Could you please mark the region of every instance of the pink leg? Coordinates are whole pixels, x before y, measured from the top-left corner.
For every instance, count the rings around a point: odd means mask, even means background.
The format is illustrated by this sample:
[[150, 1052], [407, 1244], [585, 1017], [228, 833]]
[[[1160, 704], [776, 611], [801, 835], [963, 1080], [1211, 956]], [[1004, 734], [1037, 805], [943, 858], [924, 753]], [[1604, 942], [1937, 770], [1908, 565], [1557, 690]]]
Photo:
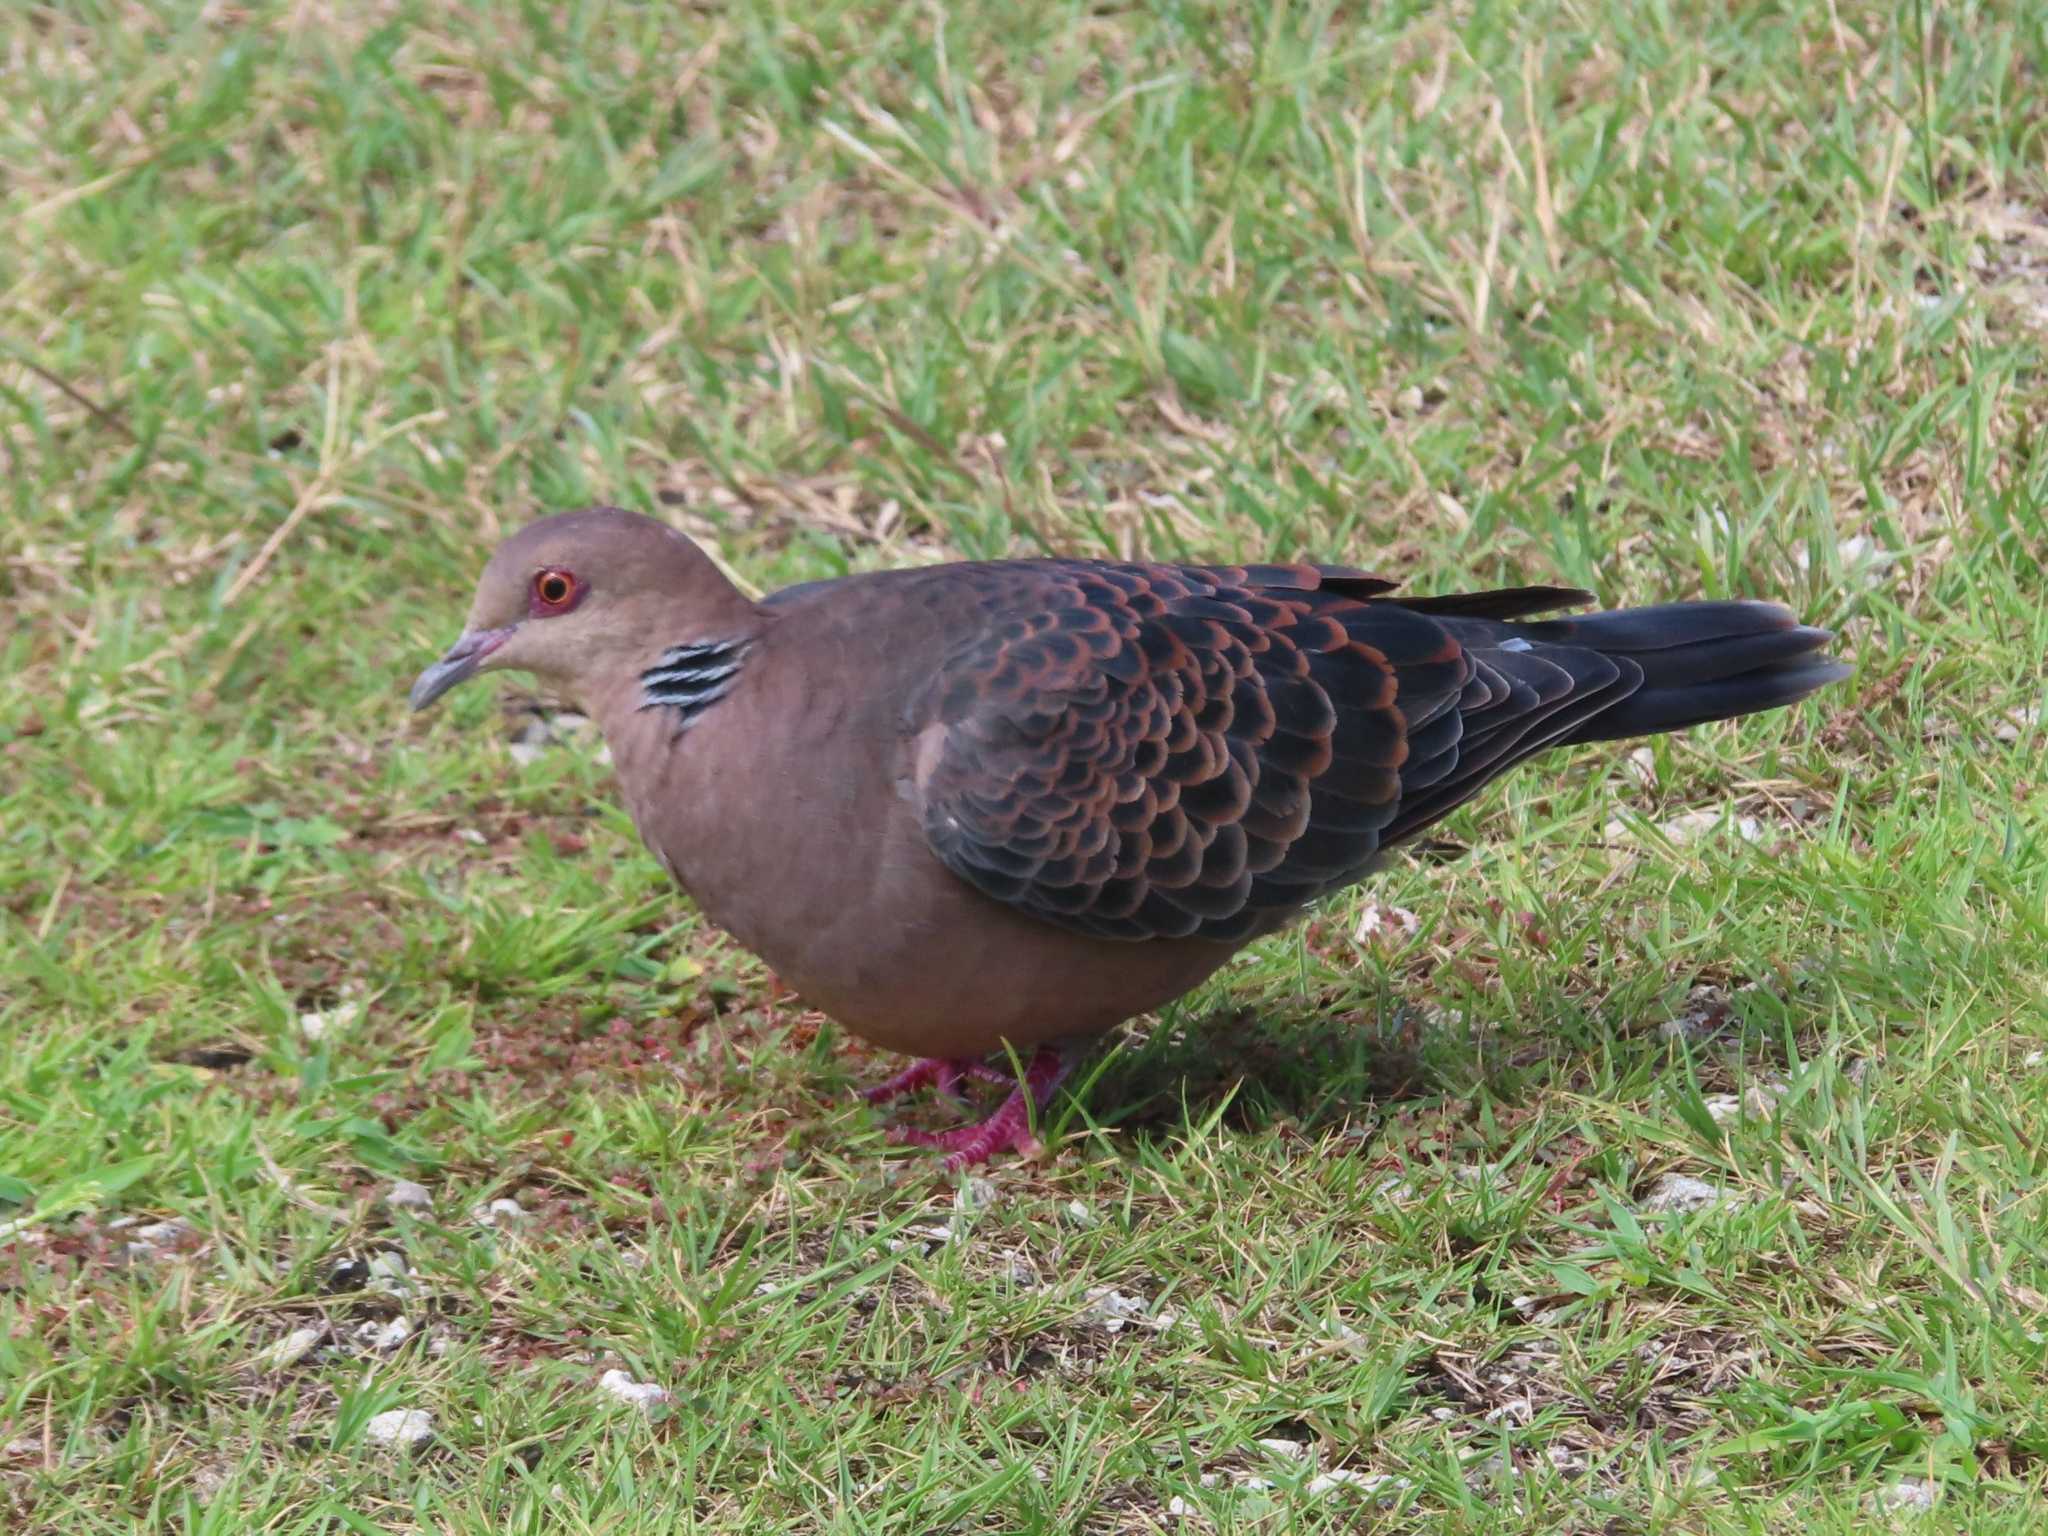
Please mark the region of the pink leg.
[[1014, 1080], [1009, 1076], [975, 1059], [926, 1058], [918, 1061], [881, 1083], [862, 1091], [861, 1096], [866, 1102], [876, 1104], [889, 1102], [927, 1086], [948, 1097], [956, 1097], [963, 1079], [1011, 1086]]
[[948, 1173], [983, 1164], [999, 1152], [1030, 1149], [1036, 1145], [1030, 1134], [1030, 1118], [1045, 1107], [1074, 1064], [1077, 1054], [1073, 1047], [1064, 1044], [1041, 1047], [1027, 1065], [1022, 1079], [993, 1115], [979, 1124], [936, 1133], [901, 1127], [891, 1128], [893, 1142], [940, 1148], [950, 1153], [943, 1166]]

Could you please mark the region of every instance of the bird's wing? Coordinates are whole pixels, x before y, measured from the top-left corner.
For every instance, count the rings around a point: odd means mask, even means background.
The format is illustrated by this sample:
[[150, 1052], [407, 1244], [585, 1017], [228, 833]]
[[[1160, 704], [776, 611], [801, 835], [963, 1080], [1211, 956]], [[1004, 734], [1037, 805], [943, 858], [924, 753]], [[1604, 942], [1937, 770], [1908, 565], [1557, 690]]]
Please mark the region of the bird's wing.
[[1314, 897], [1357, 880], [1386, 843], [1415, 831], [1634, 681], [1597, 652], [1574, 651], [1566, 661], [1521, 650], [1473, 652], [1452, 632], [1476, 615], [1513, 616], [1580, 596], [1546, 589], [1412, 606], [1379, 599], [1393, 584], [1359, 572], [1300, 566], [1213, 568], [1045, 561], [953, 568], [978, 586], [980, 622], [913, 703], [916, 801], [931, 848], [950, 869], [988, 895], [1067, 928], [1118, 939], [1197, 936], [1233, 942], [1276, 926]]

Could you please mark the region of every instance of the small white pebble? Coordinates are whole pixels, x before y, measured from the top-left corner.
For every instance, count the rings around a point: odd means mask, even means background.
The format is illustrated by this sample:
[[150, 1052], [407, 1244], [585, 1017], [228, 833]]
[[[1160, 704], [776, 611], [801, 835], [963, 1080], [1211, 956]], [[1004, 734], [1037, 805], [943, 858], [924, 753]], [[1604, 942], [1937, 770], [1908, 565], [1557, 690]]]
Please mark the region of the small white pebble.
[[1708, 1096], [1702, 1101], [1710, 1117], [1718, 1124], [1725, 1124], [1746, 1117], [1767, 1119], [1789, 1090], [1789, 1085], [1775, 1080], [1754, 1082], [1744, 1095], [1718, 1094]]
[[412, 1294], [414, 1287], [409, 1277], [409, 1267], [403, 1253], [387, 1249], [371, 1253], [365, 1260], [366, 1277], [362, 1287], [365, 1291], [400, 1297]]
[[1174, 1495], [1167, 1501], [1166, 1512], [1171, 1516], [1184, 1518], [1198, 1515], [1198, 1508], [1182, 1496]]
[[[1656, 830], [1674, 846], [1683, 847], [1695, 844], [1724, 825], [1724, 812], [1719, 808], [1703, 807], [1681, 813], [1656, 825]], [[1729, 820], [1726, 825], [1741, 839], [1754, 843], [1762, 837], [1762, 826], [1754, 816], [1739, 816]], [[1630, 835], [1631, 825], [1618, 817], [1606, 822], [1603, 831], [1605, 839], [1611, 842], [1625, 841]]]
[[1146, 1320], [1147, 1313], [1144, 1301], [1107, 1287], [1095, 1287], [1087, 1292], [1089, 1305], [1080, 1320], [1102, 1328], [1105, 1332], [1118, 1333], [1130, 1322]]
[[429, 1441], [433, 1434], [431, 1413], [416, 1409], [394, 1409], [375, 1415], [365, 1425], [365, 1437], [372, 1443], [403, 1450], [415, 1449]]
[[598, 1384], [601, 1390], [613, 1397], [644, 1412], [649, 1412], [670, 1400], [671, 1395], [667, 1389], [657, 1384], [636, 1381], [623, 1370], [611, 1369], [603, 1373]]
[[430, 1211], [433, 1204], [432, 1194], [425, 1186], [413, 1181], [400, 1179], [393, 1182], [383, 1194], [383, 1202], [387, 1208], [395, 1210], [420, 1211]]
[[954, 1205], [957, 1212], [965, 1214], [988, 1209], [1000, 1203], [1001, 1197], [1000, 1190], [991, 1180], [977, 1176], [968, 1176], [954, 1192]]
[[209, 1504], [230, 1481], [230, 1474], [222, 1468], [209, 1465], [201, 1465], [192, 1472], [189, 1486], [194, 1497], [203, 1505]]
[[1675, 1017], [1659, 1023], [1657, 1031], [1661, 1038], [1696, 1043], [1711, 1037], [1734, 1021], [1728, 995], [1723, 988], [1710, 984], [1693, 986], [1688, 994], [1684, 1009]]
[[1335, 1469], [1315, 1476], [1307, 1485], [1305, 1491], [1310, 1497], [1322, 1497], [1341, 1488], [1354, 1488], [1388, 1501], [1410, 1486], [1408, 1480], [1383, 1473], [1366, 1473], [1350, 1469]]
[[501, 1197], [471, 1207], [471, 1218], [480, 1225], [491, 1227], [516, 1225], [524, 1220], [527, 1214], [517, 1202], [508, 1198]]
[[1654, 748], [1642, 745], [1629, 753], [1626, 760], [1630, 774], [1645, 788], [1655, 789], [1658, 781]]
[[296, 1329], [274, 1342], [258, 1354], [255, 1362], [259, 1369], [277, 1371], [288, 1369], [302, 1361], [318, 1346], [325, 1334], [325, 1328], [307, 1326]]
[[2038, 706], [2009, 710], [2006, 715], [1994, 729], [1994, 738], [2000, 742], [2010, 744], [2018, 741], [2022, 733], [2039, 724], [2041, 712]]
[[125, 1227], [130, 1237], [123, 1245], [123, 1261], [133, 1264], [146, 1264], [162, 1258], [192, 1230], [180, 1221], [163, 1221], [138, 1224], [138, 1218], [129, 1218], [120, 1223], [109, 1223], [110, 1230]]
[[382, 1324], [366, 1324], [367, 1331], [362, 1340], [370, 1349], [380, 1353], [389, 1353], [398, 1349], [412, 1336], [414, 1329], [409, 1320], [401, 1314]]
[[1882, 574], [1899, 559], [1895, 552], [1883, 548], [1866, 535], [1855, 535], [1838, 543], [1838, 558], [1846, 576], [1858, 580], [1864, 585], [1873, 585]]
[[360, 1005], [355, 1003], [342, 1003], [330, 1010], [305, 1012], [299, 1015], [297, 1023], [300, 1034], [306, 1041], [317, 1043], [336, 1031], [346, 1028], [353, 1023], [360, 1011]]
[[1013, 1252], [1006, 1257], [1002, 1274], [1008, 1283], [1019, 1289], [1034, 1289], [1039, 1283], [1038, 1274], [1027, 1259], [1020, 1254]]
[[1354, 944], [1363, 947], [1374, 944], [1396, 948], [1417, 934], [1421, 922], [1414, 912], [1397, 906], [1383, 906], [1375, 900], [1367, 899], [1352, 935]]
[[1097, 1224], [1097, 1219], [1091, 1209], [1083, 1202], [1077, 1199], [1069, 1202], [1062, 1208], [1062, 1215], [1075, 1226], [1086, 1228], [1092, 1227]]
[[2048, 1052], [2038, 1049], [2029, 1052], [2024, 1059], [2023, 1065], [2028, 1068], [2036, 1068], [2048, 1061]]
[[1927, 1511], [1932, 1509], [1936, 1501], [1936, 1488], [1930, 1480], [1914, 1477], [1906, 1477], [1878, 1491], [1878, 1500], [1886, 1509], [1897, 1511]]
[[458, 840], [474, 846], [485, 846], [488, 841], [484, 834], [475, 828], [465, 827], [456, 830], [455, 835]]
[[1270, 1454], [1290, 1459], [1301, 1459], [1308, 1455], [1308, 1446], [1286, 1438], [1260, 1438], [1255, 1444]]
[[1659, 1178], [1643, 1198], [1642, 1209], [1646, 1211], [1687, 1213], [1726, 1203], [1734, 1198], [1712, 1185], [1687, 1175], [1668, 1173]]
[[[1703, 807], [1682, 813], [1659, 824], [1658, 829], [1665, 837], [1678, 846], [1686, 846], [1721, 828], [1724, 823], [1724, 811], [1717, 807]], [[1752, 816], [1739, 816], [1729, 820], [1727, 824], [1744, 841], [1755, 842], [1762, 836], [1759, 820]]]
[[1703, 1102], [1710, 1118], [1717, 1124], [1724, 1124], [1741, 1118], [1743, 1108], [1741, 1098], [1732, 1094], [1714, 1094], [1706, 1097]]

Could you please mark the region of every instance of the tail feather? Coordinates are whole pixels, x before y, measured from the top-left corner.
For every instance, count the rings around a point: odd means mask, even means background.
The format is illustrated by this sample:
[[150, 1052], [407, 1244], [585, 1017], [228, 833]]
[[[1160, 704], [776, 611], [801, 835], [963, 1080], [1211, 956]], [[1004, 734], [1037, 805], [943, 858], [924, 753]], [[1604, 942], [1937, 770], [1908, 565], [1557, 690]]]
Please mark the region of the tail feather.
[[1817, 653], [1833, 638], [1827, 631], [1803, 626], [1781, 605], [1747, 601], [1684, 603], [1522, 622], [1518, 616], [1553, 606], [1553, 589], [1517, 589], [1406, 603], [1440, 624], [1470, 660], [1471, 671], [1451, 709], [1410, 740], [1397, 813], [1381, 831], [1381, 847], [1414, 837], [1520, 762], [1550, 747], [1648, 735], [1781, 707], [1848, 675], [1850, 668]]
[[1564, 741], [1585, 742], [1653, 734], [1785, 706], [1849, 674], [1849, 667], [1816, 654], [1833, 638], [1829, 631], [1801, 625], [1790, 611], [1773, 603], [1734, 601], [1671, 604], [1511, 626], [1517, 635], [1539, 648], [1554, 645], [1588, 649], [1640, 668], [1643, 683], [1632, 693], [1588, 719]]

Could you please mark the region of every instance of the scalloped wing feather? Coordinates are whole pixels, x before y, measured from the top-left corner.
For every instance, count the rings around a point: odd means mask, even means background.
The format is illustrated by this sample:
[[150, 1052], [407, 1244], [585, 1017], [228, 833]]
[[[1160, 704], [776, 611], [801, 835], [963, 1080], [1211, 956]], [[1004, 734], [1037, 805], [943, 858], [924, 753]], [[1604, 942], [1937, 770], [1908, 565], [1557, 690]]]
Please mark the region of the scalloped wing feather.
[[1473, 667], [1441, 623], [1395, 604], [1371, 602], [1394, 584], [1362, 572], [1309, 566], [1189, 567], [1010, 562], [957, 569], [957, 579], [976, 585], [986, 623], [941, 669], [912, 711], [922, 730], [918, 795], [926, 835], [942, 862], [987, 894], [1072, 929], [1111, 938], [1194, 937], [1234, 941], [1282, 924], [1308, 900], [1361, 876], [1400, 813], [1411, 720], [1455, 722]]

